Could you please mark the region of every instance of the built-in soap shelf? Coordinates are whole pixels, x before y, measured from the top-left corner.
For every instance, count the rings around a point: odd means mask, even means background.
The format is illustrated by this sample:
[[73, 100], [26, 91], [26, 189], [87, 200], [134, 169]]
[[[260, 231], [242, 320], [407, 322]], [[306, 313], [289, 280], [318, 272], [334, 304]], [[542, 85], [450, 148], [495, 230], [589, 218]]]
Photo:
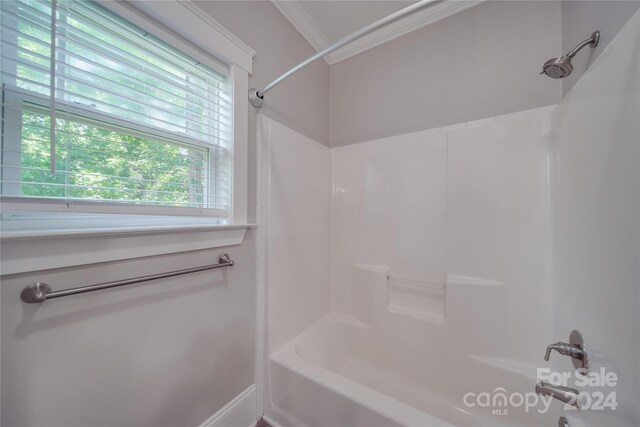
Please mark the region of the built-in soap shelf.
[[451, 274], [447, 276], [447, 286], [487, 286], [491, 287], [498, 286], [504, 286], [503, 282], [498, 281], [494, 280], [468, 276], [458, 275], [451, 275]]
[[496, 297], [505, 283], [491, 279], [467, 276], [460, 274], [448, 274], [445, 281], [439, 283], [435, 280], [418, 280], [395, 276], [387, 265], [354, 264], [352, 272], [350, 315], [367, 325], [373, 324], [383, 311], [396, 315], [400, 315], [444, 325], [446, 315], [455, 316], [461, 310], [468, 314], [470, 308], [465, 308], [468, 303], [472, 308], [478, 300]]
[[397, 277], [389, 275], [387, 278], [387, 308], [389, 312], [397, 314], [409, 316], [441, 324], [445, 323], [445, 308], [446, 286], [444, 283], [432, 283]]

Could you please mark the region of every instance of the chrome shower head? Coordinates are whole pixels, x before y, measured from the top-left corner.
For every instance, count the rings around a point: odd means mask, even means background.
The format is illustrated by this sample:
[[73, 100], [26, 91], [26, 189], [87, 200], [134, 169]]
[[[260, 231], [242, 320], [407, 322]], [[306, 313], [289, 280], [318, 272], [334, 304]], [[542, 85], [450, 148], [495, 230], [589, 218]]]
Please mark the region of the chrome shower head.
[[567, 56], [564, 56], [560, 58], [553, 58], [549, 60], [543, 65], [543, 69], [541, 74], [545, 74], [549, 77], [556, 79], [560, 79], [570, 75], [573, 70], [573, 67], [571, 63], [571, 58]]
[[553, 58], [545, 62], [541, 73], [555, 79], [560, 79], [569, 76], [573, 70], [573, 66], [571, 60], [581, 49], [587, 45], [591, 45], [591, 48], [595, 48], [598, 44], [601, 32], [597, 31], [592, 34], [590, 38], [582, 42], [575, 48], [566, 55], [559, 58]]

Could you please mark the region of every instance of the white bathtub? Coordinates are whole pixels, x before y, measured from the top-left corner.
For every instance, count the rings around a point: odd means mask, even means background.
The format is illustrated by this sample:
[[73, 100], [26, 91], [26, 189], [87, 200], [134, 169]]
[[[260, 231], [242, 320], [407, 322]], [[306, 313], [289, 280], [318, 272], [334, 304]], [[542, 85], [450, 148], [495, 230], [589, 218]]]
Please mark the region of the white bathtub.
[[[532, 391], [534, 380], [518, 373], [516, 367], [487, 358], [463, 356], [458, 360], [442, 348], [435, 348], [423, 345], [404, 345], [400, 342], [406, 334], [393, 334], [393, 323], [387, 319], [380, 324], [391, 326], [384, 331], [378, 330], [352, 317], [331, 313], [271, 355], [269, 366], [272, 414], [278, 423], [291, 426], [346, 427], [426, 426], [551, 425], [549, 414], [528, 413], [510, 407], [507, 414], [492, 414], [492, 408], [471, 408], [463, 404], [463, 394], [470, 391], [492, 391], [494, 384], [509, 385], [511, 391]], [[437, 341], [444, 335], [443, 325], [434, 325], [434, 334], [424, 337], [425, 341]]]

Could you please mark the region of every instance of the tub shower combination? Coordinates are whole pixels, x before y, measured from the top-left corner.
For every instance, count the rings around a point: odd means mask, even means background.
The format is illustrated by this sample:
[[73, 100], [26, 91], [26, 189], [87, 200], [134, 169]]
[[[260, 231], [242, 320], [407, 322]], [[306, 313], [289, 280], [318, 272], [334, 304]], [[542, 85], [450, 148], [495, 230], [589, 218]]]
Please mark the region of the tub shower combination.
[[[552, 422], [557, 410], [533, 391], [551, 325], [544, 317], [549, 309], [544, 303], [551, 290], [541, 286], [548, 271], [545, 235], [548, 219], [545, 213], [548, 188], [545, 182], [547, 128], [555, 107], [547, 107], [487, 121], [399, 136], [330, 150], [265, 117], [260, 118], [262, 156], [261, 167], [264, 180], [260, 224], [267, 224], [265, 272], [267, 279], [267, 321], [269, 358], [265, 367], [266, 395], [265, 414], [278, 424], [296, 426], [419, 426], [538, 425]], [[393, 184], [404, 181], [421, 182], [422, 197]], [[304, 180], [294, 179], [295, 163], [307, 165], [314, 163]], [[524, 329], [529, 337], [520, 349], [507, 343]], [[293, 217], [307, 218], [315, 230], [304, 232], [307, 223], [291, 223]], [[526, 325], [535, 310], [542, 318], [537, 326]], [[309, 204], [298, 198], [311, 189]], [[496, 221], [512, 223], [513, 229], [502, 228]], [[520, 182], [523, 188], [509, 188], [512, 181]], [[517, 228], [527, 222], [530, 228], [526, 233]], [[411, 209], [384, 209], [393, 204]], [[523, 189], [530, 196], [525, 200], [519, 197]], [[499, 202], [481, 204], [477, 198]], [[511, 141], [519, 141], [518, 147], [508, 147]]]
[[[259, 340], [258, 357], [265, 355], [257, 376], [264, 387], [264, 417], [281, 426], [414, 426], [553, 425], [568, 422], [562, 411], [562, 402], [571, 402], [578, 391], [539, 381], [541, 373], [565, 369], [569, 361], [586, 369], [587, 348], [577, 330], [566, 341], [549, 345], [551, 336], [569, 336], [566, 327], [583, 313], [567, 310], [558, 296], [574, 289], [555, 279], [567, 274], [567, 265], [557, 261], [568, 233], [551, 225], [562, 223], [571, 206], [560, 208], [576, 191], [566, 186], [565, 170], [579, 170], [570, 151], [598, 147], [604, 131], [619, 135], [620, 146], [637, 140], [637, 73], [625, 73], [638, 68], [638, 13], [612, 43], [616, 48], [599, 58], [559, 104], [330, 149], [259, 113], [258, 118], [258, 325], [267, 332], [263, 343]], [[354, 33], [303, 62], [261, 90], [250, 89], [250, 102], [260, 108], [265, 93], [311, 62], [388, 22], [434, 3], [425, 0]], [[540, 74], [559, 80], [573, 73], [572, 59], [584, 46], [597, 47], [601, 35], [597, 31], [564, 56], [546, 61]], [[626, 424], [637, 415], [628, 410], [616, 413]], [[553, 322], [571, 315], [570, 323]], [[571, 359], [549, 356], [554, 351]], [[607, 331], [592, 327], [591, 333]]]

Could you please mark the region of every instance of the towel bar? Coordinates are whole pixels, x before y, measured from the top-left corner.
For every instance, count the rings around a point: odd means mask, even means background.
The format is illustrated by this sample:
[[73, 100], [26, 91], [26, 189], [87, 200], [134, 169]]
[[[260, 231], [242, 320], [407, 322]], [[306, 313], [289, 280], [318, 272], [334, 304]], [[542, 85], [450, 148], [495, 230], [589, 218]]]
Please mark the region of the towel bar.
[[182, 275], [214, 269], [233, 266], [235, 262], [229, 258], [229, 254], [222, 254], [219, 259], [217, 264], [203, 266], [144, 276], [128, 279], [103, 283], [57, 291], [53, 291], [49, 284], [42, 282], [36, 282], [24, 288], [20, 295], [22, 301], [26, 303], [40, 303], [46, 300], [56, 298], [105, 289], [133, 284]]

